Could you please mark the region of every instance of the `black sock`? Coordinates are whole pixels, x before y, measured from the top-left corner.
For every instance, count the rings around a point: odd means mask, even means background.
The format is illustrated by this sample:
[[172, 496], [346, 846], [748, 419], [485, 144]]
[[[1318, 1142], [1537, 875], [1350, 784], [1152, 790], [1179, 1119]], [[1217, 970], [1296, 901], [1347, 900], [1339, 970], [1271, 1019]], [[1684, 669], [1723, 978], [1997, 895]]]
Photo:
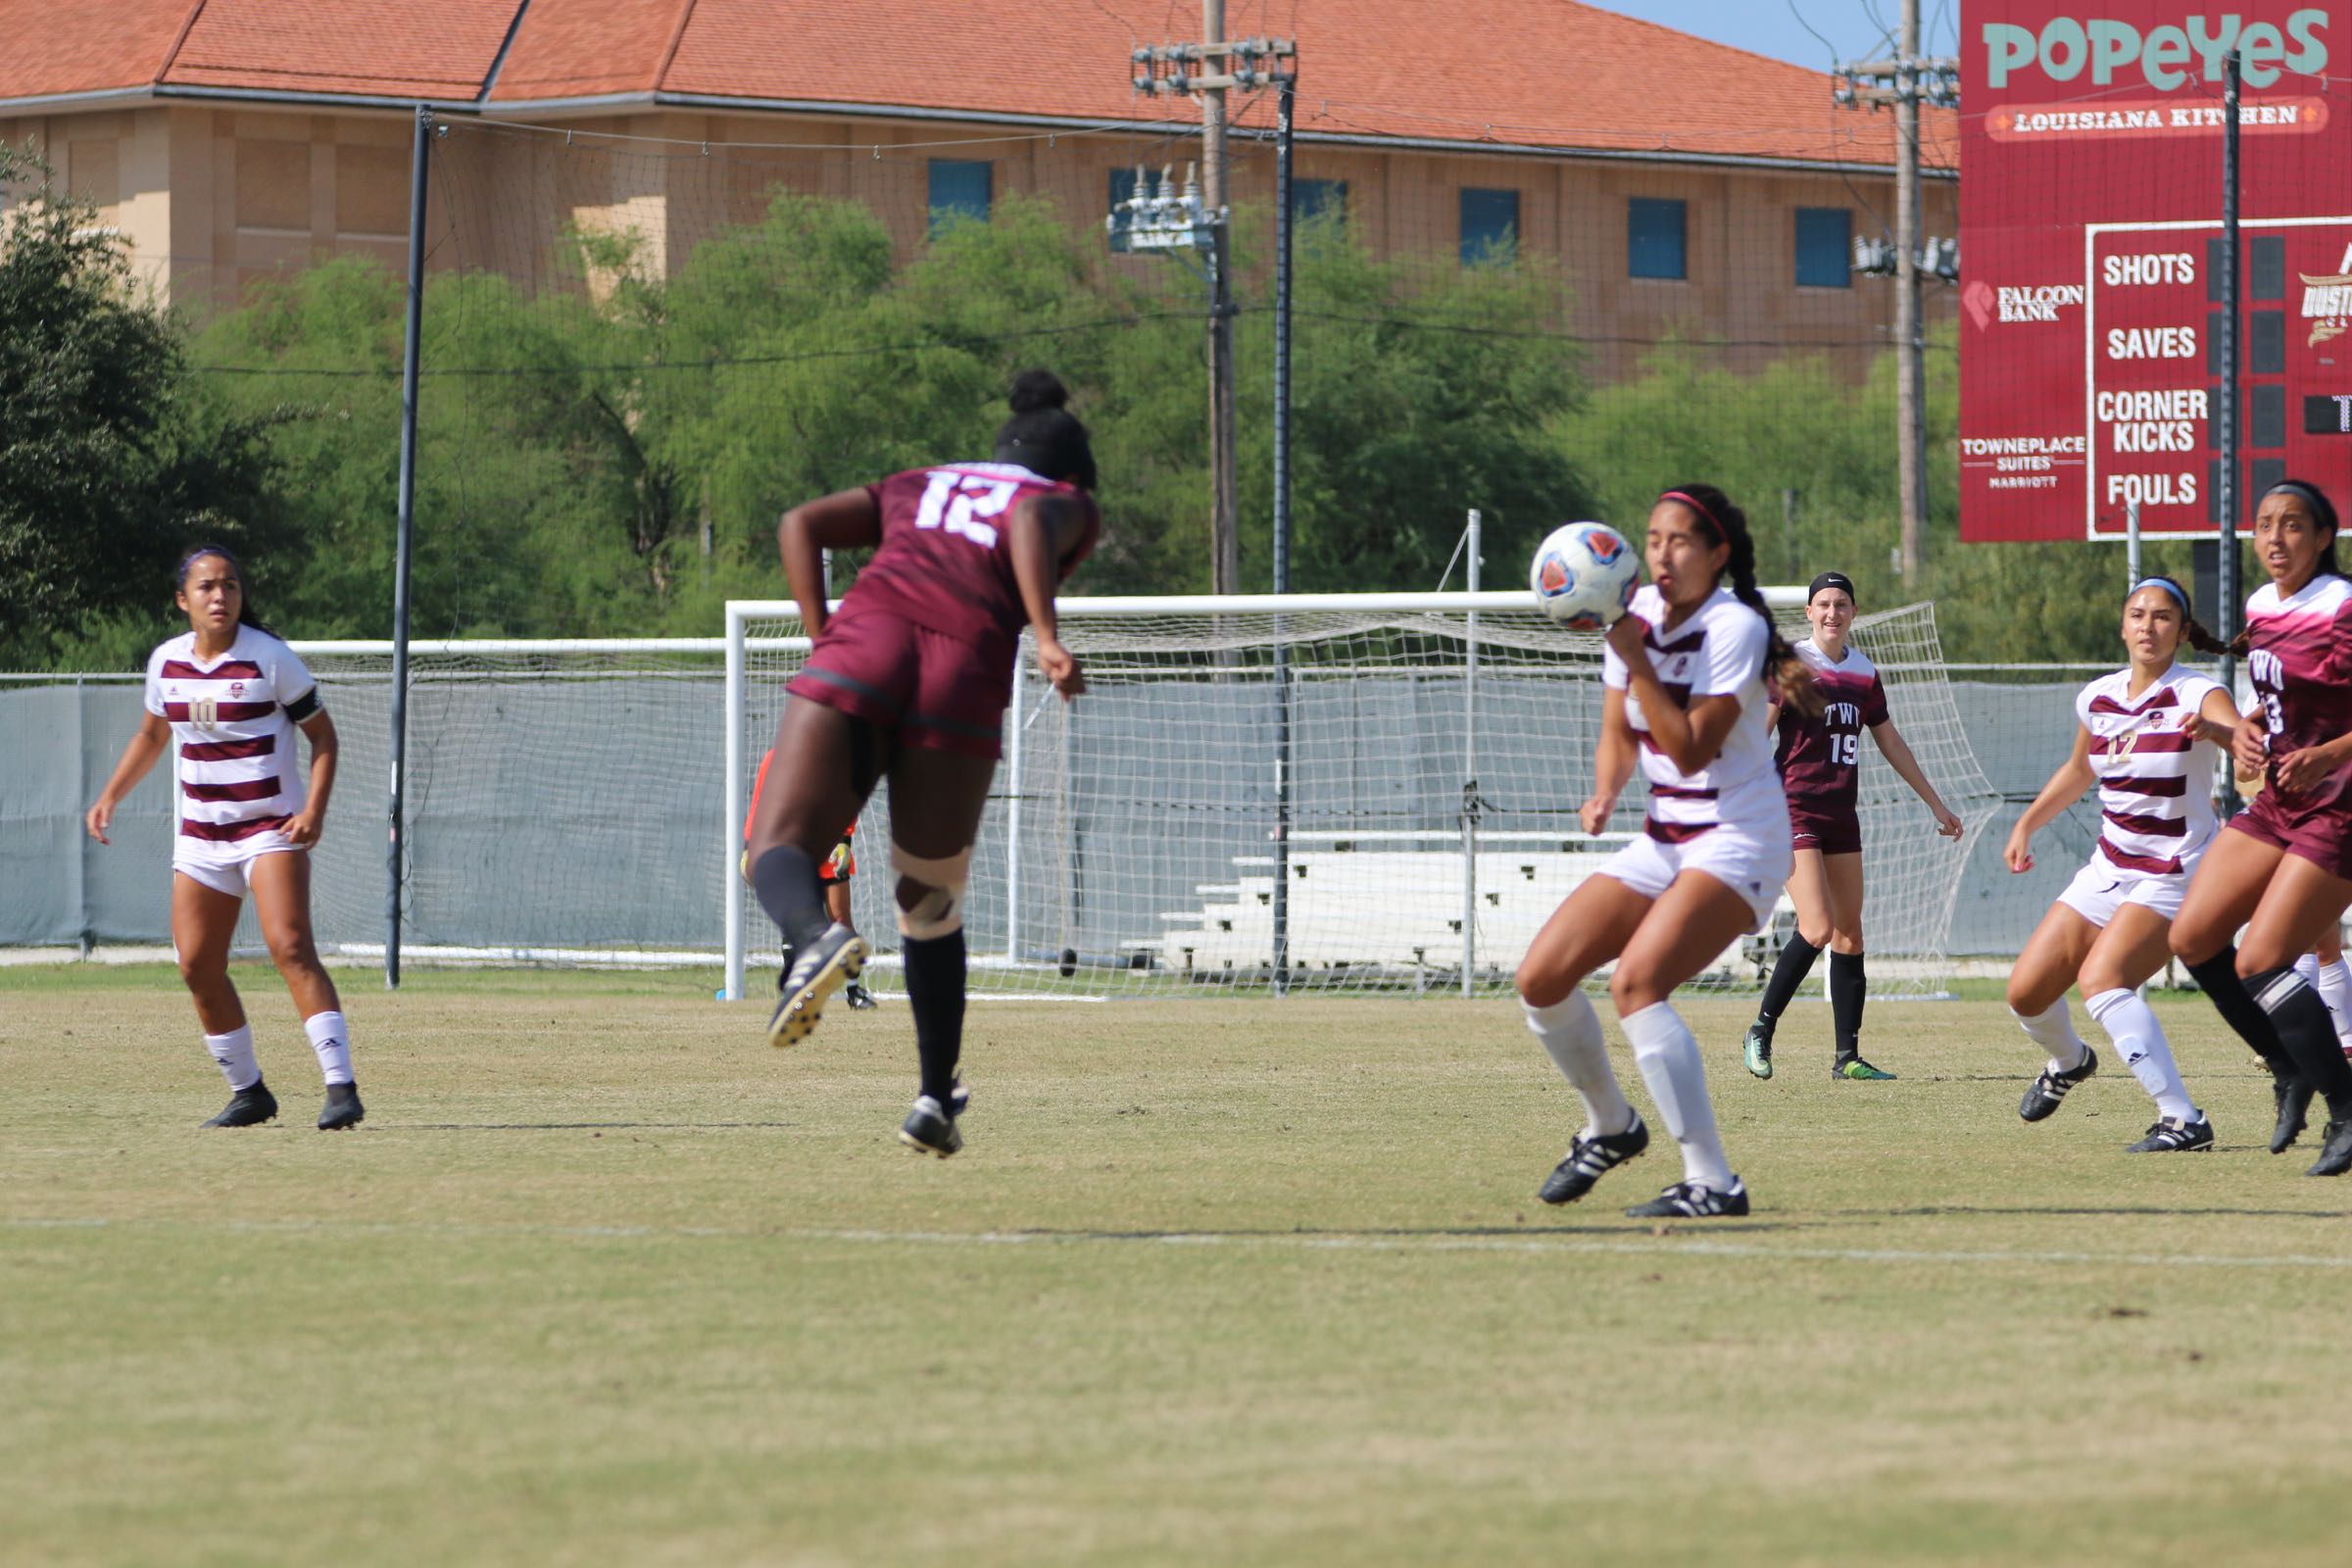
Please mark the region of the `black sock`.
[[1810, 973], [1821, 950], [1806, 941], [1799, 935], [1791, 934], [1783, 948], [1769, 980], [1759, 1008], [1758, 1020], [1770, 1025], [1776, 1024], [1793, 997], [1797, 988]]
[[786, 948], [795, 953], [822, 935], [831, 923], [814, 861], [804, 852], [788, 845], [770, 848], [752, 867], [752, 881], [760, 906], [781, 930]]
[[906, 937], [902, 943], [905, 983], [914, 1021], [921, 1070], [921, 1093], [933, 1099], [952, 1115], [952, 1098], [959, 1056], [965, 1005], [966, 947], [964, 932], [959, 928], [944, 936], [918, 940]]
[[2352, 1064], [2345, 1059], [2324, 1001], [2299, 972], [2289, 966], [2246, 977], [2245, 987], [2274, 1025], [2279, 1042], [2302, 1077], [2326, 1097], [2331, 1121], [2352, 1120]]
[[1841, 1060], [1859, 1056], [1858, 1043], [1867, 992], [1865, 956], [1861, 954], [1846, 954], [1832, 952], [1828, 985], [1832, 1004], [1838, 1056]]
[[2226, 947], [2210, 958], [2185, 967], [2228, 1024], [2277, 1073], [2295, 1073], [2295, 1064], [2287, 1054], [2270, 1017], [2256, 1003], [2235, 969], [2236, 953], [2234, 947]]

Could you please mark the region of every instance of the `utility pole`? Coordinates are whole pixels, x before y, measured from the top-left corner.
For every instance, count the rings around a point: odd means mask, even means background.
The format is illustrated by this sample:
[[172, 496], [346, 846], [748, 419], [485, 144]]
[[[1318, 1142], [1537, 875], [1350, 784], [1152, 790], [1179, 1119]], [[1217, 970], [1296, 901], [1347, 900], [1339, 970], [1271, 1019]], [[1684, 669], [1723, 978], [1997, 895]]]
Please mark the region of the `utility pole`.
[[1265, 88], [1276, 79], [1264, 64], [1296, 53], [1288, 40], [1224, 38], [1225, 0], [1202, 0], [1203, 42], [1138, 48], [1131, 58], [1137, 70], [1132, 82], [1138, 92], [1196, 95], [1200, 101], [1202, 117], [1202, 187], [1209, 296], [1208, 325], [1211, 591], [1225, 595], [1240, 592], [1232, 273], [1228, 220], [1227, 91]]
[[1893, 105], [1896, 118], [1896, 227], [1893, 263], [1897, 288], [1894, 330], [1898, 374], [1898, 446], [1901, 577], [1907, 590], [1916, 588], [1922, 563], [1927, 511], [1924, 349], [1921, 304], [1922, 223], [1920, 193], [1920, 106], [1923, 99], [1946, 108], [1957, 104], [1957, 64], [1949, 59], [1924, 59], [1920, 54], [1920, 0], [1902, 0], [1900, 42], [1895, 59], [1842, 68], [1835, 101], [1842, 107]]

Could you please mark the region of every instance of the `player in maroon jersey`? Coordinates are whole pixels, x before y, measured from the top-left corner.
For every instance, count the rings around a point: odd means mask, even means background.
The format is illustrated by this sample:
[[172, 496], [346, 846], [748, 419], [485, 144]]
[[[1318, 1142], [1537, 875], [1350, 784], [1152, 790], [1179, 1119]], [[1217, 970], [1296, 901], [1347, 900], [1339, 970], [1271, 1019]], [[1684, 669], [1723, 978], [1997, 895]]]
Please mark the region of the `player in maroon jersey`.
[[[868, 950], [857, 933], [828, 919], [818, 867], [882, 777], [890, 782], [891, 855], [906, 982], [921, 1063], [921, 1090], [900, 1135], [908, 1147], [947, 1157], [961, 1148], [956, 1092], [967, 974], [962, 904], [974, 843], [997, 760], [1021, 628], [1032, 629], [1039, 670], [1066, 701], [1085, 691], [1081, 665], [1056, 637], [1055, 590], [1092, 549], [1100, 531], [1091, 445], [1085, 426], [1065, 411], [1066, 390], [1051, 373], [1033, 369], [1016, 377], [992, 463], [957, 463], [909, 472], [793, 507], [778, 525], [783, 563], [814, 647], [791, 683], [772, 751], [776, 760], [749, 833], [750, 875], [759, 899], [796, 955], [768, 1030], [771, 1044], [790, 1047], [811, 1031], [829, 995], [859, 974]], [[822, 599], [822, 550], [878, 547], [833, 615]]]
[[1836, 1039], [1833, 1077], [1861, 1082], [1895, 1077], [1860, 1057], [1859, 1041], [1867, 987], [1861, 917], [1864, 892], [1858, 805], [1859, 738], [1866, 728], [1888, 762], [1928, 807], [1940, 834], [1957, 839], [1964, 827], [1935, 790], [1889, 716], [1885, 690], [1873, 662], [1846, 642], [1856, 610], [1852, 582], [1842, 572], [1827, 571], [1812, 579], [1805, 611], [1814, 632], [1795, 652], [1810, 668], [1822, 711], [1812, 718], [1775, 709], [1779, 734], [1777, 758], [1790, 812], [1795, 861], [1786, 888], [1796, 909], [1797, 933], [1784, 946], [1744, 1043], [1744, 1062], [1755, 1077], [1771, 1078], [1773, 1038], [1779, 1019], [1825, 946], [1831, 950], [1829, 989]]
[[[2262, 775], [2263, 791], [2216, 839], [2195, 872], [2171, 933], [2172, 948], [2225, 1017], [2272, 1067], [2278, 1113], [2270, 1148], [2279, 1153], [2301, 1133], [2312, 1095], [2325, 1096], [2329, 1116], [2320, 1156], [2307, 1174], [2337, 1175], [2352, 1167], [2352, 1069], [2339, 1050], [2325, 1003], [2294, 966], [2352, 904], [2352, 584], [2337, 571], [2334, 550], [2338, 514], [2317, 486], [2291, 478], [2269, 487], [2259, 502], [2254, 527], [2255, 554], [2271, 578], [2248, 599], [2245, 631], [2233, 647], [2249, 649], [2248, 666], [2257, 700], [2232, 736], [2231, 757], [2240, 773]], [[2230, 946], [2243, 926], [2243, 946]]]

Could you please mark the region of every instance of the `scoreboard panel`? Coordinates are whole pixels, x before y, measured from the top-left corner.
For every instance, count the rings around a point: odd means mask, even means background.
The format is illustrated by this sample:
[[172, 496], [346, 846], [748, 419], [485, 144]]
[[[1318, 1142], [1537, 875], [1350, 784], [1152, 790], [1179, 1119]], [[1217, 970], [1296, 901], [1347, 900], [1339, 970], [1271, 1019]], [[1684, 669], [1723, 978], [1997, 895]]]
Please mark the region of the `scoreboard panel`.
[[2121, 538], [2134, 502], [2147, 534], [2213, 535], [2218, 525], [2224, 68], [2230, 52], [2241, 57], [2239, 427], [2241, 497], [2289, 472], [2352, 497], [2352, 113], [2329, 88], [2352, 59], [2352, 12], [2277, 0], [2243, 0], [2226, 12], [2185, 0], [2078, 0], [2061, 15], [2043, 0], [1971, 0], [1964, 28], [1959, 447], [1963, 539]]

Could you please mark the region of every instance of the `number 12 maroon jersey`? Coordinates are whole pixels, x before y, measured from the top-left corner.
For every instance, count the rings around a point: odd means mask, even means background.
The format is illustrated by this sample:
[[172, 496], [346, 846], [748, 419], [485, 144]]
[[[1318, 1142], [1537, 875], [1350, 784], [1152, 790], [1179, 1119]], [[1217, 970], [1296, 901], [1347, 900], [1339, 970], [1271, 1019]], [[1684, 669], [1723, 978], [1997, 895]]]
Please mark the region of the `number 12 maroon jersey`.
[[1007, 662], [1027, 617], [1013, 566], [1009, 526], [1014, 508], [1034, 496], [1057, 496], [1076, 500], [1088, 510], [1087, 541], [1059, 565], [1064, 579], [1091, 549], [1099, 521], [1092, 498], [1073, 485], [1045, 478], [1017, 465], [973, 462], [900, 472], [866, 488], [880, 514], [882, 539], [874, 556], [858, 574], [843, 607], [886, 611], [911, 623], [941, 632]]

